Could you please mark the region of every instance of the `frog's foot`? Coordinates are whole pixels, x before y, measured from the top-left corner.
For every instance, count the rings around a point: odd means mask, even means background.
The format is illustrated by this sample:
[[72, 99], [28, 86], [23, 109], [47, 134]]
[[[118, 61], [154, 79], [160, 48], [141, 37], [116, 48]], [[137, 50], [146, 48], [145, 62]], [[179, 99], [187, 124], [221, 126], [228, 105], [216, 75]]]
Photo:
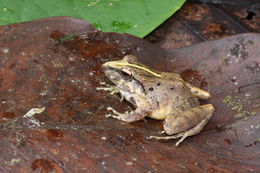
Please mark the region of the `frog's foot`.
[[95, 89], [100, 90], [109, 91], [111, 95], [113, 95], [121, 92], [120, 91], [116, 86], [109, 86], [107, 87], [98, 87]]
[[193, 134], [192, 135], [188, 135], [188, 133], [184, 132], [183, 133], [175, 134], [177, 135], [165, 136], [151, 136], [147, 139], [151, 139], [164, 140], [177, 139], [181, 137], [181, 139], [176, 142], [175, 146], [177, 147], [183, 140], [189, 136], [192, 136]]
[[98, 87], [95, 89], [100, 90], [109, 91], [111, 95], [120, 94], [121, 98], [120, 102], [121, 101], [122, 102], [124, 98], [121, 94], [120, 91], [117, 86], [111, 86], [103, 82], [99, 83], [106, 86], [107, 87]]
[[115, 110], [111, 107], [107, 107], [107, 111], [108, 110], [113, 112], [113, 114], [107, 114], [105, 115], [107, 118], [110, 117], [120, 120], [125, 121], [125, 118], [127, 114], [129, 114], [127, 110], [125, 113], [120, 113]]
[[191, 84], [187, 82], [184, 83], [190, 88], [190, 89], [193, 95], [199, 98], [203, 99], [207, 99], [211, 97], [209, 93], [208, 92], [196, 87]]

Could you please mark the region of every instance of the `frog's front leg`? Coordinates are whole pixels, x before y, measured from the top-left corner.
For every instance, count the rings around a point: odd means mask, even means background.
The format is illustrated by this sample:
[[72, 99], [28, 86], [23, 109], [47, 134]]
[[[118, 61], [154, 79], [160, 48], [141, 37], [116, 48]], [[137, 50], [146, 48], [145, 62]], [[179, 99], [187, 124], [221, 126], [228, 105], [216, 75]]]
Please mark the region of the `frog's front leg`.
[[127, 122], [132, 122], [137, 121], [143, 119], [146, 115], [147, 117], [147, 112], [140, 108], [138, 108], [130, 112], [126, 111], [125, 113], [120, 113], [115, 110], [111, 107], [108, 107], [107, 110], [109, 110], [113, 112], [113, 114], [107, 114], [106, 117], [112, 117], [119, 120]]
[[164, 139], [164, 140], [181, 138], [181, 139], [177, 141], [176, 146], [178, 146], [183, 140], [189, 136], [192, 136], [198, 134], [205, 126], [208, 122], [212, 116], [214, 111], [215, 111], [214, 107], [210, 104], [206, 104], [208, 105], [203, 105], [196, 107], [195, 107], [190, 110], [183, 112], [180, 115], [180, 111], [176, 111], [171, 115], [167, 116], [164, 123], [164, 129], [167, 135], [172, 135], [170, 136], [166, 136], [162, 137], [156, 136], [151, 136], [150, 139], [152, 138], [159, 139]]
[[134, 106], [136, 107], [136, 109], [131, 111], [131, 112], [126, 111], [125, 113], [120, 113], [115, 110], [111, 107], [108, 107], [107, 110], [109, 110], [113, 112], [113, 114], [109, 114], [105, 116], [108, 117], [112, 117], [118, 119], [122, 121], [131, 122], [137, 121], [142, 119], [150, 113], [151, 107], [150, 103], [144, 98], [139, 96], [136, 96], [134, 102], [138, 104]]

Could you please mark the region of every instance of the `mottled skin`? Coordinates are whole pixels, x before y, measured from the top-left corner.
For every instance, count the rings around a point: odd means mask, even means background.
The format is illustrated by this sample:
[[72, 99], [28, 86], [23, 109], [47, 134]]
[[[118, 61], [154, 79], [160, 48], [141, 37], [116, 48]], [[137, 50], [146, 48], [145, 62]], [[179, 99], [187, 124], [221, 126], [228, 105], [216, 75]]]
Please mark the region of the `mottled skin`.
[[99, 88], [97, 89], [109, 90], [112, 94], [116, 93], [120, 93], [121, 97], [132, 103], [136, 109], [130, 112], [119, 113], [109, 106], [107, 109], [113, 111], [113, 115], [109, 114], [108, 116], [127, 122], [133, 122], [142, 119], [146, 116], [160, 120], [164, 120], [164, 131], [168, 136], [162, 137], [152, 136], [149, 138], [164, 139], [172, 139], [181, 138], [176, 144], [176, 146], [186, 138], [186, 137], [194, 135], [200, 132], [208, 122], [214, 112], [214, 108], [211, 104], [199, 105], [198, 97], [204, 99], [211, 97], [209, 93], [193, 86], [187, 82], [183, 81], [179, 74], [173, 73], [160, 72], [153, 70], [142, 64], [138, 63], [136, 57], [128, 55], [122, 60], [106, 62], [102, 67], [106, 75], [116, 86], [105, 88]]

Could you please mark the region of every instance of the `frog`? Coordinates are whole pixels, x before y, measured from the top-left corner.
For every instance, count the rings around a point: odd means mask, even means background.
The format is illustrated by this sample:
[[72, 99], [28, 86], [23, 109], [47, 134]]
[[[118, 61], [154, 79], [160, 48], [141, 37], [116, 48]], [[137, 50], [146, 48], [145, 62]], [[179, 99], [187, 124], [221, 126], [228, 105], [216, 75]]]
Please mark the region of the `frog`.
[[111, 107], [107, 107], [107, 110], [113, 112], [105, 116], [110, 117], [129, 123], [141, 120], [147, 117], [154, 119], [163, 121], [163, 129], [165, 129], [161, 132], [167, 136], [149, 136], [148, 139], [166, 140], [173, 139], [179, 139], [174, 146], [177, 146], [188, 137], [200, 133], [204, 128], [211, 118], [215, 110], [213, 104], [208, 104], [200, 105], [199, 99], [208, 99], [211, 97], [210, 93], [195, 86], [183, 80], [180, 74], [173, 72], [161, 72], [153, 69], [139, 62], [137, 57], [132, 55], [125, 55], [123, 59], [105, 62], [102, 66], [102, 70], [104, 71], [106, 77], [116, 85], [113, 86], [99, 87], [98, 90], [104, 90], [109, 91], [111, 95], [118, 94], [121, 96], [121, 101], [125, 100], [131, 103], [134, 108], [132, 111], [127, 111], [123, 113], [118, 112]]

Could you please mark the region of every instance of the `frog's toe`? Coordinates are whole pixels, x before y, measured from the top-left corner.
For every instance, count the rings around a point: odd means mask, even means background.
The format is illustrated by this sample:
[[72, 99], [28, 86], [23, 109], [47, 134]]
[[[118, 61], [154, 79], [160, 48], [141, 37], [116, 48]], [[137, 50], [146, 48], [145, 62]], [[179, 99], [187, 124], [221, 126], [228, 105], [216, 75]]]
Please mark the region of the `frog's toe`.
[[111, 117], [119, 120], [124, 120], [124, 119], [123, 115], [113, 114], [106, 114], [105, 117], [107, 118]]
[[106, 85], [104, 86], [106, 87], [97, 87], [96, 90], [98, 90], [109, 91], [111, 95], [114, 95], [120, 93], [120, 90], [116, 87], [118, 86], [111, 86], [105, 83], [101, 83]]
[[112, 88], [110, 94], [113, 95], [120, 93], [121, 92], [117, 89]]
[[164, 130], [159, 133], [163, 134], [166, 134], [166, 131]]
[[152, 139], [163, 140], [176, 139], [180, 137], [177, 135], [173, 135], [171, 136], [149, 136], [148, 139]]
[[147, 138], [150, 139], [164, 140], [177, 139], [181, 137], [182, 138], [178, 140], [175, 145], [176, 147], [187, 137], [189, 136], [184, 133], [181, 133], [179, 134], [168, 136], [151, 136]]
[[120, 113], [115, 110], [111, 107], [107, 107], [107, 111], [108, 110], [113, 112], [113, 114], [108, 114], [104, 115], [107, 117], [111, 117], [119, 120], [125, 121], [125, 118], [126, 114], [130, 113], [127, 111], [123, 114], [124, 113]]
[[107, 107], [107, 110], [110, 111], [111, 111], [115, 114], [120, 114], [120, 113], [116, 111], [116, 110], [111, 107]]
[[105, 117], [107, 118], [115, 116], [112, 114], [106, 114]]

